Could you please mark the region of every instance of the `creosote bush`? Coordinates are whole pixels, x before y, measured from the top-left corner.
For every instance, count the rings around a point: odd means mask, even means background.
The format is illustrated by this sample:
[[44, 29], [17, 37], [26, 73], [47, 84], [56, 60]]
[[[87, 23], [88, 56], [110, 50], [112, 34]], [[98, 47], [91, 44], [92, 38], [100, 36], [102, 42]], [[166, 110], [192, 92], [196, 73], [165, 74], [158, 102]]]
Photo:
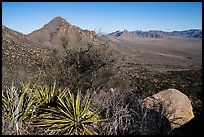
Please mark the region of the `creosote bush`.
[[116, 59], [113, 54], [113, 50], [108, 46], [104, 44], [96, 45], [89, 44], [82, 48], [74, 48], [68, 49], [66, 44], [67, 43], [63, 44], [63, 55], [61, 51], [55, 50], [51, 53], [50, 57], [45, 64], [44, 77], [46, 83], [52, 83], [51, 79], [55, 79], [57, 82], [57, 86], [64, 87], [69, 86], [70, 90], [75, 91], [76, 93], [76, 89], [81, 89], [81, 91], [94, 91], [92, 90], [98, 91], [104, 88], [109, 88], [115, 86], [119, 86], [113, 81], [120, 81], [121, 77], [117, 75], [119, 71], [120, 67], [120, 63], [121, 59]]

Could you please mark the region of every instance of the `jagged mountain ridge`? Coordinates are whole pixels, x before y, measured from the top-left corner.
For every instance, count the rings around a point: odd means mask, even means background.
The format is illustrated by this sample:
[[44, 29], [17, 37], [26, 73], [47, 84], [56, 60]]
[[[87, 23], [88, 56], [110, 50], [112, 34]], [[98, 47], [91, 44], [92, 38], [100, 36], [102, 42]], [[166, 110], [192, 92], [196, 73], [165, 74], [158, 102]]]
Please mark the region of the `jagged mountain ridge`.
[[147, 31], [142, 31], [138, 30], [134, 31], [129, 31], [125, 30], [123, 31], [119, 31], [119, 30], [106, 35], [106, 37], [110, 37], [115, 38], [113, 37], [120, 39], [126, 40], [132, 38], [132, 39], [141, 37], [145, 38], [143, 37], [152, 38], [156, 38], [173, 37], [171, 36], [176, 37], [190, 38], [194, 38], [201, 39], [202, 37], [202, 30], [195, 29], [191, 29], [189, 30], [179, 31], [175, 31], [169, 32], [153, 30]]

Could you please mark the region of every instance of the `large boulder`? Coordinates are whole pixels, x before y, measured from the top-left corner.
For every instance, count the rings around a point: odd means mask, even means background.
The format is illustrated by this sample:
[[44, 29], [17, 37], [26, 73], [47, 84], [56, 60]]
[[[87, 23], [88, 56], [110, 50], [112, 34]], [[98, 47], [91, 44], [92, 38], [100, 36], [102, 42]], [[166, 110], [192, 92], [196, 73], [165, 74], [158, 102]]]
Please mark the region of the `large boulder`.
[[166, 89], [168, 90], [161, 91], [154, 95], [150, 97], [148, 97], [144, 99], [144, 103], [147, 108], [150, 108], [155, 110], [165, 116], [169, 121], [172, 129], [177, 128], [191, 120], [194, 116], [192, 108], [191, 102], [187, 96], [181, 92], [175, 89]]

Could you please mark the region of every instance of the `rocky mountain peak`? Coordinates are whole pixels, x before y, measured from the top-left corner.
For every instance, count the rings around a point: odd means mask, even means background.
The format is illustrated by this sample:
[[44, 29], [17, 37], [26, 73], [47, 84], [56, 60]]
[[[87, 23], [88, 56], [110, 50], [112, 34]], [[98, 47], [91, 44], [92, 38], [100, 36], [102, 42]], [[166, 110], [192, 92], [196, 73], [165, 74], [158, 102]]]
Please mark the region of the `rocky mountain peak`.
[[51, 27], [49, 26], [53, 27], [51, 26], [60, 27], [64, 25], [71, 25], [68, 21], [63, 18], [59, 16], [58, 16], [54, 18], [49, 22], [49, 23], [44, 26], [44, 27], [48, 26]]
[[123, 30], [123, 33], [130, 33], [126, 30], [127, 29]]
[[99, 38], [95, 38], [96, 34], [94, 31], [84, 30], [78, 27], [73, 25], [68, 22], [63, 18], [59, 16], [58, 16], [54, 18], [48, 23], [41, 28], [35, 31], [34, 31], [26, 36], [29, 40], [39, 44], [45, 47], [53, 47], [57, 48], [61, 46], [62, 41], [61, 39], [62, 37], [68, 40], [69, 40], [69, 44], [76, 45], [76, 41], [82, 41], [80, 42], [84, 44], [84, 42], [93, 41], [94, 38], [94, 41], [100, 41]]
[[60, 16], [58, 16], [56, 17], [50, 21], [53, 22], [60, 22], [60, 23], [64, 22], [68, 23], [65, 19]]

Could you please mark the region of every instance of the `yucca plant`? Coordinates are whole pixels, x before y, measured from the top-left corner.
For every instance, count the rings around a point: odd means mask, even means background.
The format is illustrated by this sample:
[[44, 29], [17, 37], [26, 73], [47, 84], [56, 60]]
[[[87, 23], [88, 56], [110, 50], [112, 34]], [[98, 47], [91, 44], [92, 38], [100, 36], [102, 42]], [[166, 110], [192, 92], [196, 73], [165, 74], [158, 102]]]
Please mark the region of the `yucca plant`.
[[39, 86], [35, 84], [32, 88], [34, 93], [35, 93], [35, 97], [36, 97], [38, 101], [38, 105], [42, 107], [42, 106], [50, 103], [55, 94], [55, 84], [56, 86], [55, 82], [54, 85], [49, 88], [47, 85], [40, 86], [42, 85]]
[[48, 108], [44, 108], [44, 113], [39, 115], [35, 119], [35, 125], [37, 126], [48, 127], [49, 130], [51, 134], [71, 134], [78, 135], [80, 134], [84, 135], [91, 134], [89, 135], [97, 134], [97, 133], [94, 129], [93, 124], [100, 122], [103, 122], [109, 120], [107, 119], [97, 119], [97, 117], [100, 112], [99, 108], [92, 112], [88, 109], [90, 109], [90, 103], [91, 99], [90, 94], [85, 97], [83, 101], [80, 90], [79, 92], [78, 90], [76, 97], [71, 93], [69, 89], [66, 89], [63, 95], [58, 96], [57, 101], [57, 106]]
[[24, 134], [28, 134], [28, 133], [25, 128], [29, 122], [30, 118], [31, 117], [35, 107], [35, 104], [36, 100], [32, 92], [30, 91], [29, 87], [29, 83], [27, 84], [22, 84], [22, 88], [20, 89], [15, 88], [14, 83], [12, 83], [11, 87], [7, 87], [5, 91], [2, 91], [2, 114], [4, 121], [1, 121], [5, 124], [7, 123], [8, 125], [4, 131], [5, 134], [18, 134], [16, 135]]

